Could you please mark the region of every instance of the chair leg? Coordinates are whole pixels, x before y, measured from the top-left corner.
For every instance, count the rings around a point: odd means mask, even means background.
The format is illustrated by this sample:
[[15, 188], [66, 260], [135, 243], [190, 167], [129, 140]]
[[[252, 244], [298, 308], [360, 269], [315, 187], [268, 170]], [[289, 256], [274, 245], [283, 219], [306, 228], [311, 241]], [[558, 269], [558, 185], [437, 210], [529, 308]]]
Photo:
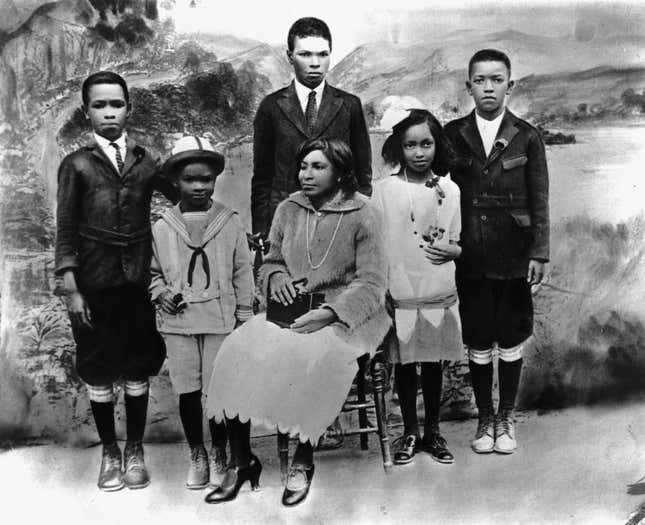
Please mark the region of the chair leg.
[[[365, 377], [366, 367], [369, 357], [366, 355], [359, 358], [359, 368], [357, 378], [357, 395], [358, 403], [362, 404], [366, 404], [365, 381]], [[365, 408], [358, 409], [359, 425], [360, 429], [368, 428], [369, 425], [367, 416], [367, 412]], [[365, 433], [360, 433], [360, 446], [361, 450], [368, 450], [368, 435]]]
[[390, 447], [386, 417], [386, 409], [384, 393], [384, 365], [380, 360], [374, 359], [372, 366], [372, 371], [373, 393], [377, 419], [378, 431], [380, 442], [383, 461], [383, 466], [386, 473], [390, 471], [393, 464], [391, 457]]
[[281, 480], [284, 484], [287, 478], [289, 457], [289, 434], [286, 434], [278, 432], [277, 437], [277, 444], [280, 467], [280, 472]]

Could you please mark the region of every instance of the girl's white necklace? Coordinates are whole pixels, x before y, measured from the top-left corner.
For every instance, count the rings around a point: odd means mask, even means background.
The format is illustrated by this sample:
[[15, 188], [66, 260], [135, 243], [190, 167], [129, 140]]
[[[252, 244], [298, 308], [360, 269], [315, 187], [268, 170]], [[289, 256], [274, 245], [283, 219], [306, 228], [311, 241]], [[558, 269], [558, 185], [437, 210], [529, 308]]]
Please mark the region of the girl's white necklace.
[[306, 250], [307, 260], [309, 265], [311, 269], [317, 269], [321, 267], [327, 258], [329, 254], [331, 249], [340, 227], [344, 212], [340, 212], [339, 219], [329, 244], [325, 253], [319, 263], [314, 265], [312, 261], [310, 249], [309, 223], [310, 221], [310, 211], [311, 210], [307, 209], [306, 232]]
[[[439, 208], [445, 195], [438, 182], [439, 178], [437, 175], [431, 173], [430, 177], [424, 182], [424, 185], [430, 188], [435, 188], [435, 194], [437, 201], [435, 221], [435, 225], [429, 225], [428, 230], [430, 234], [430, 230], [437, 229], [439, 218]], [[409, 204], [410, 217], [413, 227], [413, 232], [416, 237], [419, 236], [416, 224], [416, 218], [413, 201], [409, 186], [410, 185], [407, 173], [407, 168], [404, 168], [403, 173], [406, 182], [405, 186]], [[420, 243], [419, 247], [424, 247]]]

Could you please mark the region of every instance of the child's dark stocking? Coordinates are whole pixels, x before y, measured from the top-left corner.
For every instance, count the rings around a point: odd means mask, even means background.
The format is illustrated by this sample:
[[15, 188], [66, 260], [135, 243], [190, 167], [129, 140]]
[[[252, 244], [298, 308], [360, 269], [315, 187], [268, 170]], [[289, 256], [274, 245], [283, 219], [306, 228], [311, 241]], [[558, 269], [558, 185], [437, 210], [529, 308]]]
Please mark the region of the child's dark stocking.
[[203, 444], [203, 426], [202, 393], [200, 389], [189, 393], [184, 393], [179, 395], [179, 412], [186, 438], [191, 448]]
[[126, 415], [127, 442], [142, 442], [145, 430], [148, 401], [148, 383], [145, 379], [144, 381], [126, 381], [125, 386], [125, 393], [124, 397], [125, 401]]
[[500, 411], [512, 411], [514, 408], [520, 380], [522, 364], [523, 362], [522, 358], [512, 361], [505, 361], [500, 358], [498, 363], [499, 379], [500, 403], [499, 405]]
[[394, 370], [395, 376], [395, 385], [400, 404], [404, 427], [404, 435], [419, 435], [416, 407], [417, 395], [417, 378], [416, 363], [411, 363], [405, 364], [397, 363]]
[[479, 364], [470, 359], [469, 364], [472, 384], [476, 402], [480, 416], [489, 415], [493, 413], [492, 393], [493, 377], [493, 365], [492, 360], [484, 364]]
[[113, 401], [107, 402], [90, 401], [93, 415], [99, 436], [101, 441], [104, 446], [114, 445], [116, 441], [114, 415], [114, 405]]
[[104, 446], [116, 445], [116, 440], [114, 416], [114, 395], [112, 385], [100, 386], [95, 386], [87, 384], [87, 388], [90, 400], [90, 404], [100, 440]]
[[226, 447], [227, 435], [227, 430], [225, 422], [217, 423], [213, 417], [209, 421], [209, 426], [212, 442], [213, 448], [218, 448], [223, 449]]
[[438, 429], [441, 400], [443, 372], [441, 362], [423, 362], [421, 365], [421, 383], [425, 409], [424, 435], [429, 435]]

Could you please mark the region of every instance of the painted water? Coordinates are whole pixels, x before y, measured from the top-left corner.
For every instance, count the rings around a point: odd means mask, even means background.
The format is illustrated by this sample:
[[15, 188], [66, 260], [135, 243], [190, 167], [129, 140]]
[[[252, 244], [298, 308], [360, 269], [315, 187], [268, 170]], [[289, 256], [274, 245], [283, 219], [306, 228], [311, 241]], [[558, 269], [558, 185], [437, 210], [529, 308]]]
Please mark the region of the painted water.
[[551, 187], [550, 197], [552, 222], [556, 223], [578, 215], [586, 215], [599, 221], [617, 223], [642, 214], [645, 210], [645, 122], [639, 122], [608, 125], [587, 125], [570, 129], [562, 129], [566, 133], [575, 133], [577, 144], [547, 147]]

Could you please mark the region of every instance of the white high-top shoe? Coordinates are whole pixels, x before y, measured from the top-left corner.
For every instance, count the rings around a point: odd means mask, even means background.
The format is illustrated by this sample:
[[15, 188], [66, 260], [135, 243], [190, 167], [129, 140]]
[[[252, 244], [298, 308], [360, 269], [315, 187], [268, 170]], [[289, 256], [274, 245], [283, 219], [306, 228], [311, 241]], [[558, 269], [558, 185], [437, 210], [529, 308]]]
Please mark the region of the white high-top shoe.
[[479, 454], [492, 453], [495, 445], [495, 426], [493, 414], [481, 414], [479, 417], [479, 421], [475, 437], [471, 443], [471, 447], [473, 451]]
[[513, 414], [513, 410], [500, 410], [495, 425], [495, 432], [496, 438], [495, 440], [494, 451], [503, 454], [511, 454], [517, 449], [517, 443], [515, 437]]

